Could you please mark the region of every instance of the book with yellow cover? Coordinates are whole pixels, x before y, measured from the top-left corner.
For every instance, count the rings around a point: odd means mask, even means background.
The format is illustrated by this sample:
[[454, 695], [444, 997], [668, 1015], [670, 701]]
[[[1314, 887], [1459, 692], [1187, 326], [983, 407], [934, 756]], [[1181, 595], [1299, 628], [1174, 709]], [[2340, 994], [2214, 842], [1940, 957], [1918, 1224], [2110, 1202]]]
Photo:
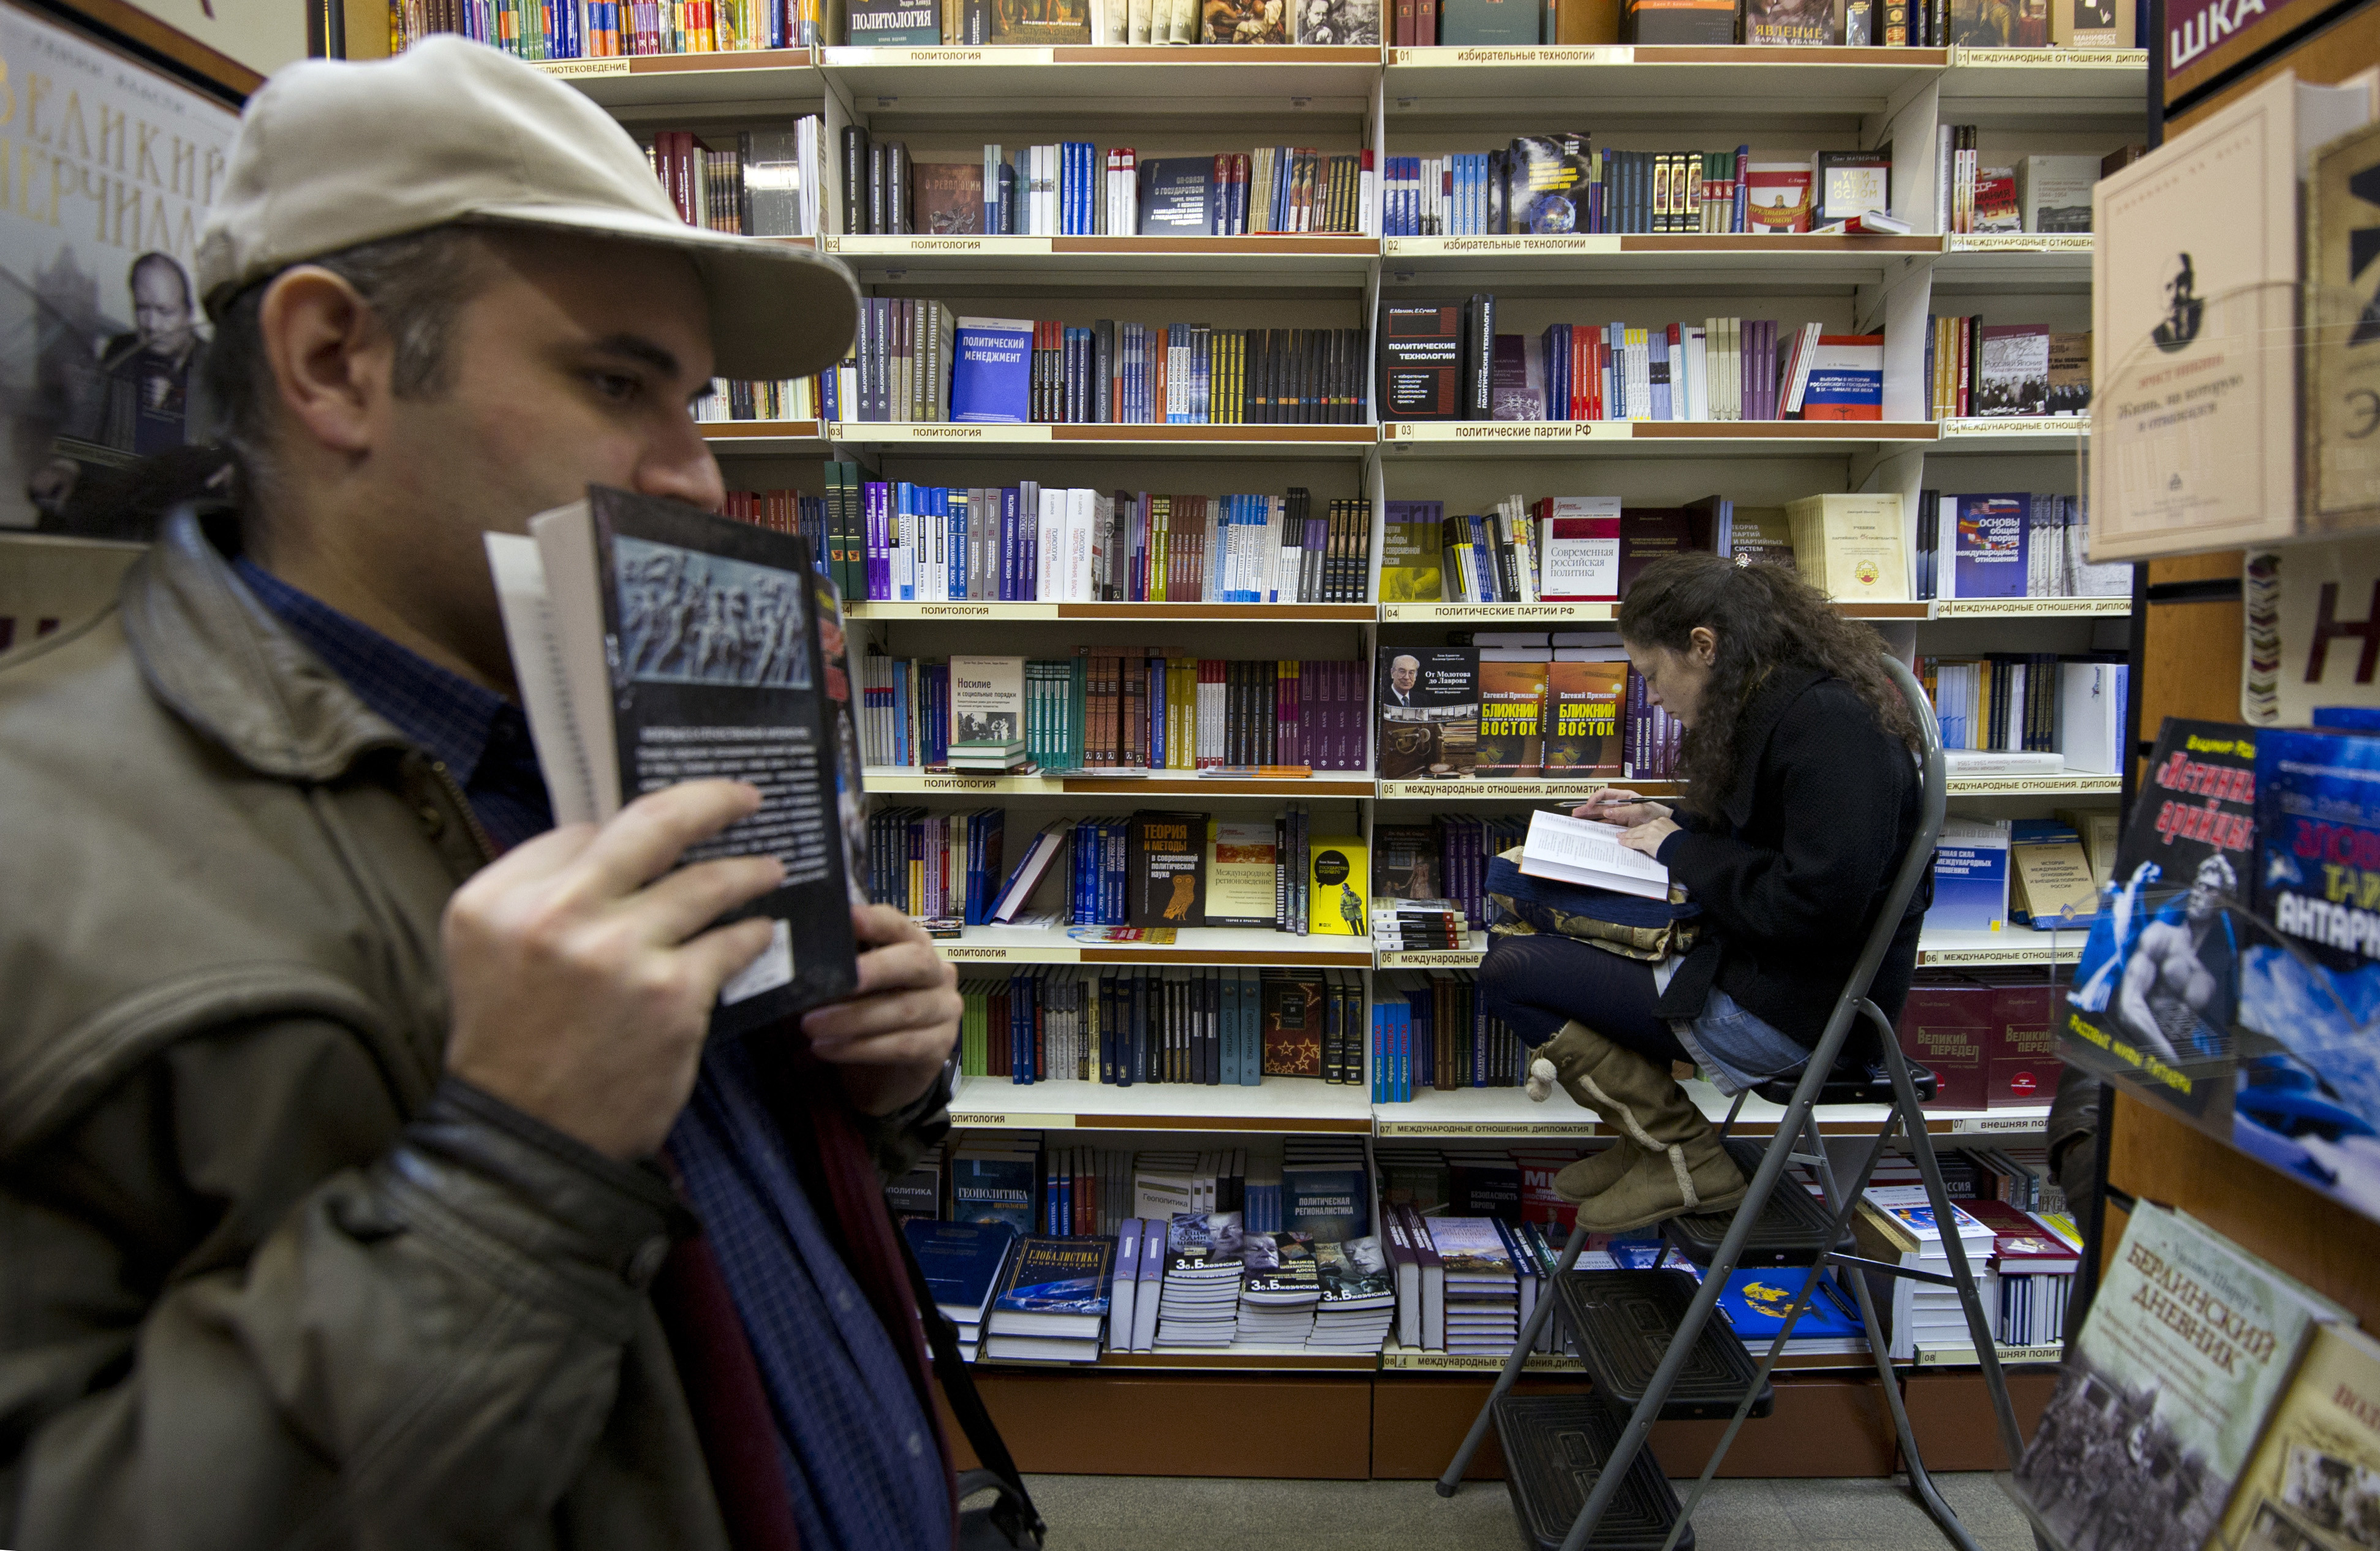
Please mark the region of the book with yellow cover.
[[1901, 499], [1898, 493], [1829, 494], [1796, 500], [1787, 507], [1797, 569], [1833, 600], [1852, 603], [1909, 601], [1909, 567]]
[[1366, 843], [1359, 836], [1315, 837], [1309, 841], [1311, 931], [1315, 934], [1367, 937], [1368, 861]]
[[2218, 1551], [2367, 1551], [2380, 1541], [2380, 1341], [2343, 1325], [2317, 1327], [2290, 1386], [2284, 1394], [2232, 1496], [2220, 1530], [2210, 1545]]
[[1548, 662], [1484, 661], [1480, 664], [1480, 727], [1474, 775], [1482, 776], [1534, 778], [1541, 774], [1543, 763], [1543, 725], [1549, 666]]

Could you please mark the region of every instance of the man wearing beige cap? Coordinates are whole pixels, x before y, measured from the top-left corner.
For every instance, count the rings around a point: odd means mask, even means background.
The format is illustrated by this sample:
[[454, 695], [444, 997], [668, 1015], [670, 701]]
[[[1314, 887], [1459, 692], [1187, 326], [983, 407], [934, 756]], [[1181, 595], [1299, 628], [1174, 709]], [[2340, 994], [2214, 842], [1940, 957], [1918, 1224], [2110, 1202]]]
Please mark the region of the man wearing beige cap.
[[689, 412], [712, 374], [783, 379], [837, 360], [857, 311], [849, 277], [811, 254], [682, 226], [626, 134], [576, 93], [478, 44], [439, 39], [386, 64], [294, 66], [250, 102], [197, 263], [215, 333], [206, 384], [242, 465], [237, 500], [177, 511], [108, 615], [0, 666], [0, 1544], [20, 1551], [178, 1546], [843, 1547], [908, 1551], [952, 1541], [951, 1476], [880, 1184], [941, 1127], [959, 1000], [929, 941], [894, 911], [859, 909], [860, 994], [789, 1027], [707, 1047], [707, 1011], [767, 932], [710, 923], [776, 882], [767, 858], [672, 867], [682, 851], [756, 807], [749, 787], [694, 782], [638, 800], [606, 824], [552, 827], [480, 543], [602, 482], [715, 508], [722, 480]]

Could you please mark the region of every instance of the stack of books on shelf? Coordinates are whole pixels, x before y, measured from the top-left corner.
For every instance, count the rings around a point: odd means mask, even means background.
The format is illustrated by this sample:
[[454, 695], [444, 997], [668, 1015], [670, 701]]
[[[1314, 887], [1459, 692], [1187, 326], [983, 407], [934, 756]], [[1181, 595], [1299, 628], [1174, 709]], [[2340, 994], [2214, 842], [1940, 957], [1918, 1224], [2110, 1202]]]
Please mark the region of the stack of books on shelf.
[[2126, 563], [2090, 562], [2088, 510], [2079, 498], [2055, 494], [2015, 492], [1956, 495], [1929, 491], [1921, 493], [1917, 542], [1918, 596], [1962, 599], [2128, 596], [2131, 589], [2131, 567]]
[[1882, 419], [1883, 335], [1827, 335], [1821, 326], [1718, 315], [1654, 326], [1625, 324], [1552, 324], [1536, 335], [1499, 333], [1496, 296], [1480, 292], [1459, 303], [1383, 302], [1380, 312], [1378, 401], [1383, 421], [1878, 421]]
[[1175, 1213], [1169, 1220], [1166, 1232], [1159, 1318], [1155, 1337], [1155, 1349], [1219, 1349], [1230, 1347], [1235, 1335], [1243, 1266], [1243, 1232], [1239, 1214], [1232, 1212]]
[[[2055, 1347], [2062, 1342], [2067, 1309], [2082, 1249], [2079, 1238], [2070, 1237], [2047, 1217], [2035, 1216], [1997, 1200], [1967, 1201], [1960, 1206], [1994, 1233], [1987, 1276], [1981, 1288], [1997, 1339], [2006, 1347], [2037, 1349]], [[1972, 1343], [1962, 1340], [1932, 1344], [1942, 1360], [1972, 1361]]]
[[1443, 1286], [1444, 1351], [1498, 1356], [1508, 1354], [1518, 1338], [1521, 1319], [1520, 1274], [1512, 1247], [1495, 1217], [1408, 1217], [1408, 1232], [1417, 1223], [1423, 1225], [1440, 1264]]
[[[2172, 1545], [2341, 1549], [2366, 1544], [2380, 1496], [2380, 1433], [2374, 1425], [2374, 1396], [2380, 1393], [2380, 1345], [2357, 1329], [2351, 1313], [2182, 1213], [2141, 1202], [2132, 1213], [2010, 1488], [2057, 1545], [2095, 1545], [2120, 1534]], [[2154, 1480], [2151, 1461], [2189, 1461]]]
[[[1439, 898], [1396, 898], [1375, 897], [1372, 902], [1373, 946], [1378, 952], [1402, 952], [1460, 949], [1469, 941], [1469, 931], [1461, 908], [1450, 900]], [[1412, 835], [1415, 826], [1396, 826], [1403, 837]]]
[[1006, 1278], [1009, 1263], [1020, 1236], [1005, 1222], [964, 1223], [926, 1219], [902, 1224], [940, 1312], [956, 1326], [963, 1358], [970, 1362], [977, 1359], [986, 1316]]
[[[1945, 1236], [1922, 1186], [1872, 1186], [1864, 1192], [1852, 1223], [1864, 1257], [1949, 1276], [1950, 1264]], [[1912, 1361], [1917, 1342], [1947, 1344], [1968, 1341], [1969, 1330], [1959, 1294], [1952, 1288], [1891, 1277], [1888, 1325], [1894, 1361]], [[1985, 1289], [1987, 1262], [1995, 1245], [1994, 1230], [1953, 1203], [1954, 1231], [1980, 1292]], [[1997, 1339], [1997, 1309], [1985, 1298], [1983, 1313]]]
[[1012, 149], [988, 142], [975, 160], [914, 161], [905, 142], [872, 138], [865, 128], [847, 125], [843, 131], [845, 235], [1134, 236], [1240, 236], [1255, 234], [1365, 234], [1373, 204], [1373, 152], [1335, 153], [1291, 146], [1143, 159], [1135, 147], [1075, 140]]
[[1320, 1292], [1306, 1350], [1339, 1353], [1377, 1352], [1381, 1349], [1396, 1316], [1396, 1288], [1377, 1233], [1337, 1242], [1323, 1242], [1315, 1247]]
[[1019, 1240], [983, 1328], [982, 1357], [989, 1361], [1075, 1363], [1095, 1362], [1100, 1354], [1111, 1300], [1116, 1256], [1116, 1240], [1103, 1236], [1028, 1236]]
[[1380, 891], [1392, 898], [1440, 898], [1458, 907], [1467, 927], [1475, 930], [1487, 925], [1485, 883], [1488, 863], [1501, 852], [1520, 844], [1527, 824], [1521, 817], [1443, 814], [1425, 824], [1384, 824], [1375, 827], [1374, 845], [1378, 855]]
[[1234, 328], [1183, 323], [1150, 324], [1101, 319], [1085, 326], [1026, 319], [961, 317], [948, 304], [925, 299], [865, 298], [853, 350], [837, 371], [838, 418], [865, 422], [948, 422], [966, 424], [1364, 424], [1367, 419], [1363, 331], [1347, 328]]
[[[1171, 646], [1127, 649], [1082, 648], [1072, 659], [967, 657], [941, 662], [868, 654], [860, 663], [862, 755], [868, 765], [924, 770], [989, 762], [952, 760], [952, 749], [975, 741], [1001, 744], [1007, 768], [1029, 762], [1049, 773], [1111, 776], [1172, 771], [1290, 779], [1319, 771], [1361, 771], [1368, 767], [1363, 665], [1321, 659], [1256, 661], [1189, 657]], [[969, 682], [990, 686], [964, 709], [951, 689], [953, 670]], [[976, 728], [1014, 728], [1014, 737], [970, 738], [956, 717], [976, 715]]]
[[1313, 1334], [1321, 1290], [1315, 1244], [1306, 1234], [1246, 1232], [1242, 1242], [1242, 1272], [1233, 1344], [1302, 1347]]
[[1929, 417], [1937, 420], [1964, 417], [2005, 418], [2080, 417], [2089, 409], [2092, 372], [2090, 331], [2067, 332], [2034, 324], [1985, 324], [1980, 315], [1929, 317], [1925, 366], [1929, 393]]

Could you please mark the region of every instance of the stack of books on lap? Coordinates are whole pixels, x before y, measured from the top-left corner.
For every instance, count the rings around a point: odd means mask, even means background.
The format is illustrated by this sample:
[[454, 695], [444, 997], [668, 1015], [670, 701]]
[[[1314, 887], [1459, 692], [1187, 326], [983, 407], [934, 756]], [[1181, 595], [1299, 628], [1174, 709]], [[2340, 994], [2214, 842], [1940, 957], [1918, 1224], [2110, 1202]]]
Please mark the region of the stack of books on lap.
[[1376, 1235], [1337, 1242], [1324, 1242], [1314, 1246], [1321, 1297], [1315, 1307], [1313, 1327], [1305, 1345], [1309, 1351], [1352, 1352], [1378, 1351], [1397, 1313], [1396, 1285]]
[[1109, 1308], [1116, 1252], [1115, 1240], [1102, 1236], [1064, 1237], [1029, 1236], [1019, 1241], [1007, 1275], [988, 1318], [982, 1356], [996, 1361], [1087, 1362], [1098, 1360]]
[[1246, 1234], [1243, 1239], [1241, 1283], [1233, 1344], [1293, 1346], [1305, 1344], [1315, 1327], [1315, 1311], [1321, 1296], [1316, 1246], [1308, 1234], [1283, 1232]]
[[963, 1357], [970, 1362], [977, 1358], [984, 1321], [997, 1291], [1002, 1288], [1018, 1234], [1004, 1223], [961, 1223], [936, 1221], [913, 1221], [903, 1225], [941, 1313], [956, 1325]]
[[1243, 1273], [1241, 1215], [1235, 1212], [1197, 1212], [1173, 1215], [1167, 1227], [1156, 1349], [1216, 1349], [1230, 1347], [1234, 1337]]

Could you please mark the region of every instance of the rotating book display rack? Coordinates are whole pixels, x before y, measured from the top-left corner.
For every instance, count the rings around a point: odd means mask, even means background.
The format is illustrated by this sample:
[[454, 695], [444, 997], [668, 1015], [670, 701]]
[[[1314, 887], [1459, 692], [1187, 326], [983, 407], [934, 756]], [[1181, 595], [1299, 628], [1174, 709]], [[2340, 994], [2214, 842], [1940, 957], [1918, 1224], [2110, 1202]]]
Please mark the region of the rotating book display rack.
[[[877, 235], [843, 231], [843, 169], [824, 158], [825, 231], [792, 238], [842, 257], [871, 298], [942, 301], [955, 316], [1344, 332], [1357, 343], [1355, 412], [1341, 423], [965, 423], [863, 420], [857, 413], [705, 425], [732, 489], [822, 495], [822, 463], [857, 464], [862, 481], [996, 490], [1027, 480], [1100, 492], [1305, 493], [1364, 511], [1361, 601], [1306, 604], [856, 600], [847, 607], [851, 661], [1007, 653], [1039, 661], [1156, 646], [1191, 657], [1361, 664], [1366, 686], [1383, 650], [1448, 645], [1451, 631], [1610, 629], [1611, 605], [1384, 601], [1379, 579], [1391, 505], [1438, 501], [1448, 513], [1490, 512], [1505, 497], [1600, 495], [1669, 509], [1720, 490], [1740, 507], [1779, 508], [1814, 494], [1895, 494], [1913, 526], [1922, 493], [2076, 495], [2078, 421], [1934, 416], [1927, 344], [1932, 315], [2079, 332], [2090, 326], [2088, 248], [2065, 236], [1946, 236], [1935, 218], [1937, 128], [1977, 125], [1985, 153], [2106, 153], [2142, 139], [2145, 60], [2139, 51], [1593, 46], [1525, 48], [875, 48], [832, 45], [801, 51], [552, 61], [546, 65], [648, 140], [660, 128], [724, 133], [819, 114], [829, 148], [851, 127], [936, 163], [1059, 140], [1135, 149], [1142, 161], [1288, 145], [1389, 164], [1576, 128], [1613, 150], [1777, 145], [1792, 156], [1894, 146], [1890, 206], [1911, 230], [1885, 236], [1702, 232], [1386, 237], [1377, 200], [1355, 234], [1216, 237]], [[1114, 1356], [1065, 1374], [983, 1370], [987, 1398], [1032, 1469], [1305, 1475], [1436, 1475], [1499, 1361], [1396, 1349], [1384, 1357]], [[1553, 325], [1646, 327], [1734, 315], [1883, 339], [1873, 420], [1396, 420], [1378, 404], [1380, 318], [1394, 305], [1495, 297], [1495, 330], [1539, 341]], [[1596, 1133], [1585, 1111], [1528, 1102], [1518, 1086], [1416, 1089], [1410, 1102], [1375, 1102], [1368, 1069], [1351, 1083], [1275, 1076], [1244, 1086], [964, 1078], [953, 1112], [958, 1128], [1124, 1148], [1303, 1131], [1431, 1144], [1555, 1145]], [[1307, 837], [1356, 837], [1442, 816], [1507, 820], [1607, 783], [1535, 778], [1383, 779], [1373, 758], [1309, 775], [960, 771], [872, 764], [870, 803], [949, 817], [1003, 808], [1009, 862], [1049, 823], [1160, 808], [1265, 824], [1296, 803]], [[941, 945], [966, 979], [1034, 971], [1212, 971], [1283, 966], [1344, 975], [1368, 998], [1392, 971], [1462, 973], [1479, 961], [1485, 935], [1438, 950], [1377, 950], [1369, 937], [1198, 925], [1129, 941], [1060, 924], [968, 927]], [[2130, 596], [1931, 598], [1906, 591], [1891, 600], [1840, 605], [1922, 658], [2121, 651], [2132, 629]], [[1754, 1423], [1730, 1459], [1744, 1473], [1869, 1473], [1889, 1468], [1890, 1445], [1856, 1372], [1780, 1374], [1776, 1423]], [[1910, 1404], [1936, 1469], [1984, 1467], [1998, 1455], [1972, 1369], [1912, 1379]], [[2081, 953], [2082, 931], [1929, 932], [1921, 966], [2050, 980]], [[1953, 812], [2016, 820], [2115, 805], [2117, 775], [1954, 776]], [[1148, 1454], [1146, 1404], [1100, 1386], [1170, 1369], [1169, 1383], [1232, 1385], [1233, 1434]], [[1937, 1136], [2038, 1138], [2048, 1092], [2032, 1105], [1928, 1111]], [[1827, 1132], [1874, 1134], [1881, 1105], [1821, 1107]], [[1735, 1133], [1763, 1137], [1782, 1111], [1751, 1100]], [[1656, 1431], [1664, 1466], [1691, 1472], [1701, 1454]], [[1575, 1363], [1541, 1356], [1530, 1375], [1575, 1384]], [[2021, 1409], [2047, 1388], [2015, 1374]]]

